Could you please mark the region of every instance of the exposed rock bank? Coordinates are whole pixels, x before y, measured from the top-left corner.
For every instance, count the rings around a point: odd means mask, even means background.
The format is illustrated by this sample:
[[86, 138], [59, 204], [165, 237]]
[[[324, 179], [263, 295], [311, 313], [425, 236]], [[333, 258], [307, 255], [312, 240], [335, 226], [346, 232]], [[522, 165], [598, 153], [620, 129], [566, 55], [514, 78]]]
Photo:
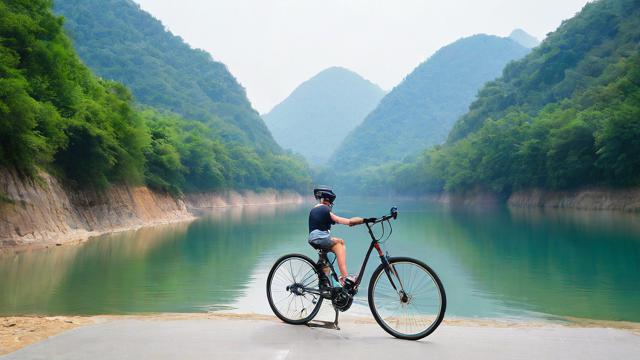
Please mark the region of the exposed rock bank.
[[489, 207], [498, 206], [506, 202], [509, 207], [518, 208], [543, 208], [566, 209], [593, 210], [623, 211], [628, 212], [640, 212], [640, 188], [624, 189], [590, 188], [570, 191], [555, 191], [536, 189], [514, 192], [508, 198], [502, 197], [494, 193], [477, 189], [467, 191], [463, 194], [451, 193], [445, 193], [422, 196], [423, 200], [440, 203], [445, 205], [469, 207]]
[[45, 173], [40, 174], [40, 179], [24, 179], [9, 171], [0, 171], [0, 247], [38, 245], [52, 245], [82, 240], [105, 233], [136, 229], [142, 227], [194, 219], [198, 210], [237, 205], [249, 205], [281, 203], [302, 203], [302, 197], [296, 193], [268, 191], [258, 193], [249, 191], [243, 192], [206, 193], [190, 194], [181, 198], [175, 198], [166, 194], [156, 193], [145, 187], [137, 187], [121, 185], [111, 187], [101, 192], [71, 190], [64, 187], [53, 177]]
[[640, 189], [626, 189], [622, 190], [610, 189], [585, 189], [573, 191], [545, 191], [536, 189], [532, 190], [516, 192], [511, 195], [508, 200], [508, 205], [512, 207], [532, 207], [561, 208], [591, 210], [611, 210], [633, 212], [640, 212]]

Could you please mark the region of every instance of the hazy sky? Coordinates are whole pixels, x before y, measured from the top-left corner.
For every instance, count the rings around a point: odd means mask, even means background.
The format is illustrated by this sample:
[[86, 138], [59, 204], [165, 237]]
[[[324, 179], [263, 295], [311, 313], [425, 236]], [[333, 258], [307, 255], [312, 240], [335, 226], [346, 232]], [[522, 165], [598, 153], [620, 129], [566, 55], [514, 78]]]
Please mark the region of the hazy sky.
[[192, 46], [206, 50], [217, 60], [225, 63], [232, 73], [246, 89], [249, 98], [259, 113], [265, 113], [289, 95], [296, 86], [327, 67], [342, 66], [352, 70], [387, 90], [395, 86], [414, 68], [441, 47], [460, 38], [478, 33], [506, 36], [515, 28], [521, 28], [540, 39], [557, 27], [563, 19], [570, 18], [584, 6], [585, 0], [316, 0], [134, 0]]

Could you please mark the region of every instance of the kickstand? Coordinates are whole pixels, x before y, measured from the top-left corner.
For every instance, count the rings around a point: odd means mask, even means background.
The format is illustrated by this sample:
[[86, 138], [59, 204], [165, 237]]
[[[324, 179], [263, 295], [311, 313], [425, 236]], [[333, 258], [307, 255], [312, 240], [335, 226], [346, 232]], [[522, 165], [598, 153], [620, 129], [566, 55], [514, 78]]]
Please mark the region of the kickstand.
[[335, 316], [334, 323], [333, 323], [336, 330], [340, 330], [339, 326], [338, 325], [338, 321], [339, 313], [338, 309], [335, 309], [334, 307], [335, 312]]
[[335, 312], [335, 318], [333, 322], [317, 320], [313, 320], [308, 323], [307, 324], [308, 327], [318, 327], [337, 330], [341, 330], [340, 329], [338, 325], [338, 320], [339, 312], [338, 310], [334, 308]]

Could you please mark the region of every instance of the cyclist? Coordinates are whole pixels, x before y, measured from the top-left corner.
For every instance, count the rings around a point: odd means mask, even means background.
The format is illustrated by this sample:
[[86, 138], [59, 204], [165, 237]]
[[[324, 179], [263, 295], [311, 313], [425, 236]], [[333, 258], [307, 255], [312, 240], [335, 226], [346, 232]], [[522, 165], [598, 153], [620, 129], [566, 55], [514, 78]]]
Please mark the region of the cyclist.
[[309, 234], [308, 241], [311, 246], [317, 249], [322, 249], [331, 251], [335, 253], [337, 259], [339, 270], [341, 274], [339, 278], [341, 285], [345, 285], [345, 279], [355, 283], [355, 277], [348, 275], [346, 261], [346, 247], [343, 239], [331, 236], [330, 231], [332, 224], [340, 224], [352, 226], [361, 224], [365, 221], [360, 217], [355, 217], [348, 219], [336, 215], [331, 211], [336, 196], [330, 187], [320, 186], [314, 189], [314, 197], [320, 202], [311, 209], [309, 216]]

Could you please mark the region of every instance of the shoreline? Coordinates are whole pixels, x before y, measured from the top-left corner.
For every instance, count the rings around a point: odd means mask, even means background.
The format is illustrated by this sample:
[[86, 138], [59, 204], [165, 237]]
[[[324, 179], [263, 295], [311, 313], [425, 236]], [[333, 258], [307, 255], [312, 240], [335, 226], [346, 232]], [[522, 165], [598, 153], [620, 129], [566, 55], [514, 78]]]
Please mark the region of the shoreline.
[[248, 190], [229, 190], [214, 192], [189, 193], [179, 197], [153, 191], [143, 186], [115, 185], [101, 191], [68, 189], [47, 173], [40, 173], [40, 180], [22, 178], [8, 171], [0, 171], [0, 194], [5, 194], [0, 206], [0, 254], [26, 250], [81, 243], [98, 236], [144, 228], [192, 221], [212, 211], [238, 206], [267, 206], [303, 203], [305, 199], [297, 192], [266, 189], [259, 192]]
[[589, 187], [573, 190], [558, 190], [532, 189], [517, 191], [505, 197], [498, 194], [478, 189], [471, 190], [464, 193], [449, 193], [429, 194], [416, 197], [416, 199], [438, 203], [449, 206], [478, 207], [488, 207], [505, 206], [512, 209], [535, 209], [544, 210], [548, 209], [559, 210], [604, 211], [610, 211], [624, 213], [640, 213], [640, 188], [633, 188], [623, 189]]
[[65, 237], [63, 240], [54, 242], [39, 242], [11, 245], [7, 245], [0, 242], [0, 256], [10, 255], [28, 251], [32, 251], [65, 246], [75, 246], [83, 244], [93, 239], [98, 237], [149, 228], [152, 228], [184, 223], [189, 223], [197, 220], [217, 210], [225, 210], [234, 208], [272, 206], [281, 206], [302, 204], [304, 201], [301, 196], [299, 201], [292, 201], [236, 204], [216, 205], [205, 207], [188, 207], [189, 215], [170, 219], [160, 219], [138, 224], [103, 230], [85, 231], [79, 231]]
[[135, 231], [146, 228], [163, 226], [168, 225], [191, 222], [197, 220], [200, 216], [192, 216], [183, 218], [167, 219], [140, 224], [115, 228], [110, 230], [88, 231], [82, 231], [69, 236], [63, 240], [52, 243], [39, 242], [23, 244], [9, 245], [4, 245], [0, 244], [0, 256], [11, 254], [16, 254], [21, 252], [46, 249], [51, 247], [74, 246], [83, 244], [93, 239], [101, 236], [121, 233], [131, 231]]
[[[253, 313], [240, 313], [223, 311], [204, 313], [159, 313], [120, 315], [62, 316], [0, 316], [0, 356], [8, 354], [69, 330], [85, 326], [125, 320], [163, 321], [202, 320], [219, 322], [226, 321], [253, 321], [277, 323], [282, 323], [273, 315], [269, 315]], [[445, 318], [441, 326], [448, 327], [507, 329], [572, 329], [576, 328], [587, 329], [613, 329], [626, 331], [640, 337], [640, 322], [616, 321], [575, 318], [559, 318], [559, 320], [533, 320], [529, 321], [493, 318]], [[342, 314], [340, 318], [340, 324], [346, 327], [377, 326], [373, 317], [354, 316], [347, 314]]]

